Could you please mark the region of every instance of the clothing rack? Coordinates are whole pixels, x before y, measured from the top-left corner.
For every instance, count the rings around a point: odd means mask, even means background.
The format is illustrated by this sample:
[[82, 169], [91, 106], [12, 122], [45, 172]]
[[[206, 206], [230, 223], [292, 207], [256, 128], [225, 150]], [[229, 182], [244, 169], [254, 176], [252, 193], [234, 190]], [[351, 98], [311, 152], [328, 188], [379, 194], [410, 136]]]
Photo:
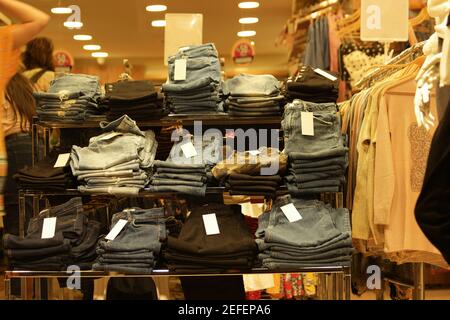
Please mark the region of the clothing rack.
[[294, 17], [295, 21], [295, 30], [297, 30], [298, 26], [306, 22], [316, 19], [316, 18], [333, 11], [339, 3], [339, 0], [326, 0], [328, 1], [323, 1], [316, 5], [310, 7], [303, 11], [301, 11]]
[[387, 66], [394, 66], [399, 64], [408, 63], [423, 55], [423, 48], [426, 42], [421, 42], [409, 48], [387, 62], [385, 66], [379, 67], [371, 72], [357, 83], [355, 87], [361, 90], [368, 87], [373, 83], [385, 78], [391, 75], [398, 70], [394, 68], [390, 68]]

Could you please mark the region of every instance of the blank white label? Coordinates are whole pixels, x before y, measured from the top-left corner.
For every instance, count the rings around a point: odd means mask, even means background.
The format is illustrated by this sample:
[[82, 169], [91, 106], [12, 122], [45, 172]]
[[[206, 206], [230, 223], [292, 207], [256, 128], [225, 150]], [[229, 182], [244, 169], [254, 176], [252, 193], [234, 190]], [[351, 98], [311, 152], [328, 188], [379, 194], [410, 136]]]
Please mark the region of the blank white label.
[[338, 80], [338, 78], [318, 68], [314, 70], [315, 72], [332, 81], [334, 81]]
[[203, 220], [205, 228], [206, 234], [207, 235], [215, 235], [220, 234], [220, 232], [216, 215], [214, 212], [213, 214], [211, 214], [203, 215]]
[[56, 168], [65, 167], [67, 164], [70, 158], [70, 153], [64, 153], [66, 154], [61, 154], [59, 155], [57, 160], [54, 166], [54, 168]]
[[114, 226], [105, 238], [107, 240], [114, 240], [119, 234], [128, 222], [127, 220], [120, 219]]
[[291, 223], [294, 222], [301, 220], [302, 220], [302, 217], [298, 210], [295, 208], [294, 204], [291, 203], [282, 207], [281, 208], [281, 209], [287, 218]]
[[301, 121], [302, 131], [302, 135], [309, 136], [314, 136], [314, 116], [312, 112], [301, 112]]
[[44, 239], [50, 239], [54, 238], [55, 234], [57, 217], [53, 217], [51, 218], [45, 218], [43, 222], [43, 225], [41, 238]]
[[177, 81], [181, 81], [186, 80], [187, 68], [187, 60], [185, 59], [177, 59], [179, 60], [175, 60], [175, 69], [174, 80]]
[[251, 154], [249, 155], [255, 156], [259, 155], [262, 153], [258, 150], [252, 150], [248, 152]]
[[190, 142], [182, 145], [181, 148], [186, 158], [191, 158], [197, 156], [198, 154], [192, 142]]

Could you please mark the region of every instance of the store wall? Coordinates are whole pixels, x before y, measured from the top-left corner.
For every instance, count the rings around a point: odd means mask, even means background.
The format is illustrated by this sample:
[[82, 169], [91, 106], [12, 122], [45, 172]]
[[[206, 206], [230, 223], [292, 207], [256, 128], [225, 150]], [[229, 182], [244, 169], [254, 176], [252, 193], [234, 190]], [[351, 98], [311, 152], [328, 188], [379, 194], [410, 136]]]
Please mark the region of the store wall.
[[[232, 77], [237, 74], [241, 73], [262, 74], [272, 74], [278, 78], [282, 79], [288, 76], [288, 69], [286, 61], [287, 59], [285, 55], [257, 55], [252, 63], [248, 65], [236, 65], [229, 56], [225, 56], [226, 61], [224, 69], [227, 77]], [[110, 58], [106, 59], [104, 64], [100, 64], [93, 58], [87, 59], [75, 59], [75, 66], [72, 72], [98, 75], [103, 83], [117, 81], [120, 74], [124, 72], [123, 63], [123, 59], [115, 58]], [[162, 59], [158, 58], [151, 58], [145, 59], [141, 58], [131, 59], [129, 60], [133, 66], [133, 78], [137, 80], [144, 79], [152, 80], [157, 83], [162, 83], [166, 81], [167, 73], [167, 69], [164, 65]]]

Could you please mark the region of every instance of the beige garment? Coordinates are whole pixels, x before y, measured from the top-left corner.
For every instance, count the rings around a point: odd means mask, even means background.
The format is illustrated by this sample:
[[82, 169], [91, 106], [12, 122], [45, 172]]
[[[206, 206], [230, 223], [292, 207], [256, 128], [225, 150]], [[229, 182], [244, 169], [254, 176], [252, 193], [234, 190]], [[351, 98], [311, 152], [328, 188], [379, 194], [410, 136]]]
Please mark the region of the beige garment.
[[18, 113], [17, 112], [15, 116], [13, 108], [9, 102], [5, 100], [4, 105], [3, 103], [4, 112], [2, 122], [3, 127], [5, 135], [6, 138], [10, 135], [25, 132], [29, 132], [29, 127], [25, 122], [23, 126], [23, 131], [21, 127], [22, 118], [20, 114]]
[[[376, 166], [377, 170], [376, 189], [378, 194], [382, 194], [392, 201], [381, 208], [377, 208], [377, 220], [386, 221], [387, 225], [385, 229], [385, 253], [404, 251], [419, 251], [440, 254], [438, 250], [430, 243], [421, 230], [416, 221], [414, 213], [415, 206], [423, 183], [429, 151], [434, 130], [429, 132], [424, 128], [419, 128], [415, 116], [412, 106], [414, 102], [415, 82], [411, 80], [388, 90], [385, 96], [385, 102], [381, 106], [381, 113], [386, 114], [388, 118], [381, 118], [379, 122], [378, 131], [379, 136], [390, 137], [390, 139], [379, 139], [377, 144], [378, 154]], [[431, 110], [437, 119], [435, 99], [431, 99]]]
[[397, 82], [406, 76], [417, 71], [417, 65], [412, 65], [396, 73], [388, 79], [378, 83], [369, 90], [363, 93], [368, 95], [367, 104], [364, 113], [364, 117], [359, 134], [357, 146], [358, 156], [357, 174], [352, 216], [353, 236], [355, 239], [368, 240], [373, 240], [373, 245], [378, 245], [384, 242], [384, 233], [383, 226], [374, 224], [374, 181], [375, 169], [376, 143], [377, 124], [379, 112], [379, 101], [387, 87]]
[[[46, 71], [35, 84], [33, 84], [34, 91], [39, 92], [47, 92], [49, 88], [51, 83], [55, 78], [55, 72], [50, 71]], [[30, 79], [36, 74], [42, 70], [41, 68], [38, 68], [34, 69], [23, 72], [23, 74], [26, 78]]]

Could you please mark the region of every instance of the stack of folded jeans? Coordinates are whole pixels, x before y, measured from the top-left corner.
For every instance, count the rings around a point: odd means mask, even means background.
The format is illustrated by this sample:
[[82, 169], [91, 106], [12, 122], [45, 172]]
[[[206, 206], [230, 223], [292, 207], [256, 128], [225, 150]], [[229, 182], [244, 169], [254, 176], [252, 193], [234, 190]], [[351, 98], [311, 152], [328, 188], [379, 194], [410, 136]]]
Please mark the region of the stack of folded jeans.
[[147, 274], [151, 273], [158, 259], [161, 249], [161, 243], [165, 241], [167, 237], [164, 214], [164, 208], [145, 209], [131, 208], [115, 214], [112, 219], [112, 228], [121, 220], [127, 221], [127, 223], [114, 240], [109, 240], [103, 239], [98, 242], [97, 252], [99, 256], [98, 260], [93, 266], [93, 270], [112, 272], [119, 272], [127, 274]]
[[[298, 196], [327, 192], [338, 192], [345, 181], [345, 174], [348, 164], [348, 149], [344, 145], [344, 141], [341, 131], [341, 120], [334, 103], [317, 104], [294, 99], [294, 102], [286, 106], [282, 124], [285, 136], [285, 152], [289, 158], [289, 174], [286, 178], [287, 186], [291, 195]], [[313, 125], [314, 135], [303, 135], [302, 118], [308, 112], [313, 114]]]
[[125, 115], [121, 118], [109, 123], [105, 122], [100, 122], [100, 127], [106, 132], [102, 135], [91, 138], [88, 147], [83, 148], [73, 145], [70, 163], [73, 175], [84, 185], [79, 186], [78, 190], [85, 193], [102, 193], [120, 195], [134, 196], [138, 195], [139, 191], [148, 184], [148, 177], [155, 158], [157, 146], [154, 131], [150, 131], [142, 132], [137, 126], [135, 122]]
[[[244, 216], [241, 214], [239, 206], [226, 206], [222, 204], [207, 204], [209, 205], [195, 207], [193, 208], [178, 238], [168, 236], [167, 248], [164, 256], [171, 271], [182, 273], [221, 272], [229, 270], [248, 270], [253, 266], [257, 247], [253, 238], [245, 222]], [[207, 235], [204, 224], [203, 215], [215, 214], [220, 234]]]
[[212, 172], [215, 178], [225, 184], [231, 195], [254, 195], [275, 196], [276, 192], [282, 181], [280, 174], [284, 173], [286, 169], [287, 157], [277, 149], [273, 148], [261, 147], [260, 149], [252, 151], [240, 152], [235, 151], [226, 159], [220, 162], [213, 168]]
[[101, 114], [102, 110], [99, 106], [99, 100], [102, 94], [101, 87], [98, 78], [93, 76], [78, 74], [66, 74], [52, 81], [48, 92], [36, 92], [34, 95], [37, 101], [37, 115], [41, 121], [72, 122], [82, 122], [93, 116]]
[[[27, 233], [24, 240], [17, 236], [5, 234], [4, 239], [4, 246], [11, 265], [14, 269], [21, 270], [34, 270], [57, 271], [65, 270], [70, 265], [77, 265], [83, 270], [90, 270], [93, 262], [97, 258], [96, 247], [101, 228], [101, 224], [93, 219], [89, 219], [88, 215], [83, 212], [83, 206], [81, 198], [74, 198], [64, 204], [47, 209], [41, 212], [38, 217], [32, 218], [29, 224]], [[42, 239], [44, 218], [56, 217], [56, 225], [54, 237], [47, 239]]]
[[107, 113], [107, 119], [111, 121], [116, 119], [126, 114], [132, 118], [137, 120], [152, 119], [159, 119], [167, 114], [167, 113], [164, 107], [163, 96], [156, 91], [152, 82], [148, 81], [122, 81], [105, 85], [106, 93], [104, 103], [108, 105], [109, 109]]
[[273, 75], [253, 75], [243, 74], [237, 76], [232, 79], [228, 80], [224, 83], [223, 90], [224, 95], [227, 96], [226, 105], [229, 114], [234, 116], [249, 117], [260, 117], [280, 115], [282, 110], [281, 107], [284, 101], [284, 97], [280, 93], [280, 83]]
[[[293, 79], [287, 81], [286, 86], [286, 99], [290, 102], [296, 99], [317, 103], [336, 103], [339, 96], [339, 82], [338, 77], [336, 74], [328, 72], [331, 77], [327, 78], [314, 71], [314, 69], [308, 66], [304, 66]], [[336, 78], [334, 81], [330, 80]]]
[[[175, 192], [200, 197], [205, 197], [207, 185], [211, 185], [215, 182], [211, 170], [213, 166], [222, 160], [222, 145], [218, 138], [214, 137], [211, 140], [200, 138], [195, 139], [188, 135], [180, 137], [180, 141], [176, 142], [173, 147], [167, 161], [154, 161], [154, 174], [151, 179], [150, 186], [150, 190], [154, 192]], [[191, 145], [195, 151], [195, 155], [188, 154], [187, 158], [185, 151], [185, 145]]]
[[60, 167], [56, 168], [54, 167], [58, 158], [58, 153], [53, 152], [44, 159], [35, 164], [33, 167], [26, 167], [18, 171], [14, 176], [14, 178], [21, 189], [26, 190], [39, 190], [58, 191], [62, 191], [73, 188], [76, 188], [76, 181], [73, 176], [69, 165], [68, 164], [64, 167]]
[[232, 173], [229, 176], [225, 185], [231, 196], [232, 195], [249, 195], [260, 196], [275, 197], [278, 189], [282, 182], [282, 178], [278, 175], [266, 176], [253, 176], [249, 175]]
[[[208, 114], [222, 112], [223, 108], [219, 94], [221, 90], [221, 68], [217, 50], [213, 44], [204, 44], [206, 45], [194, 46], [182, 50], [174, 56], [169, 58], [169, 78], [166, 84], [163, 84], [162, 89], [166, 96], [166, 101], [172, 113], [177, 114]], [[184, 80], [178, 80], [178, 61], [186, 60], [186, 76]], [[180, 72], [184, 73], [184, 70]]]
[[[274, 204], [271, 211], [265, 212], [259, 219], [259, 226], [256, 233], [258, 246], [260, 251], [259, 258], [262, 262], [263, 267], [273, 270], [291, 270], [303, 267], [334, 266], [350, 266], [353, 252], [351, 234], [350, 217], [347, 209], [334, 209], [320, 201], [312, 200], [293, 199], [288, 196], [278, 199]], [[288, 204], [293, 204], [301, 216], [300, 220], [291, 223], [280, 208]]]

